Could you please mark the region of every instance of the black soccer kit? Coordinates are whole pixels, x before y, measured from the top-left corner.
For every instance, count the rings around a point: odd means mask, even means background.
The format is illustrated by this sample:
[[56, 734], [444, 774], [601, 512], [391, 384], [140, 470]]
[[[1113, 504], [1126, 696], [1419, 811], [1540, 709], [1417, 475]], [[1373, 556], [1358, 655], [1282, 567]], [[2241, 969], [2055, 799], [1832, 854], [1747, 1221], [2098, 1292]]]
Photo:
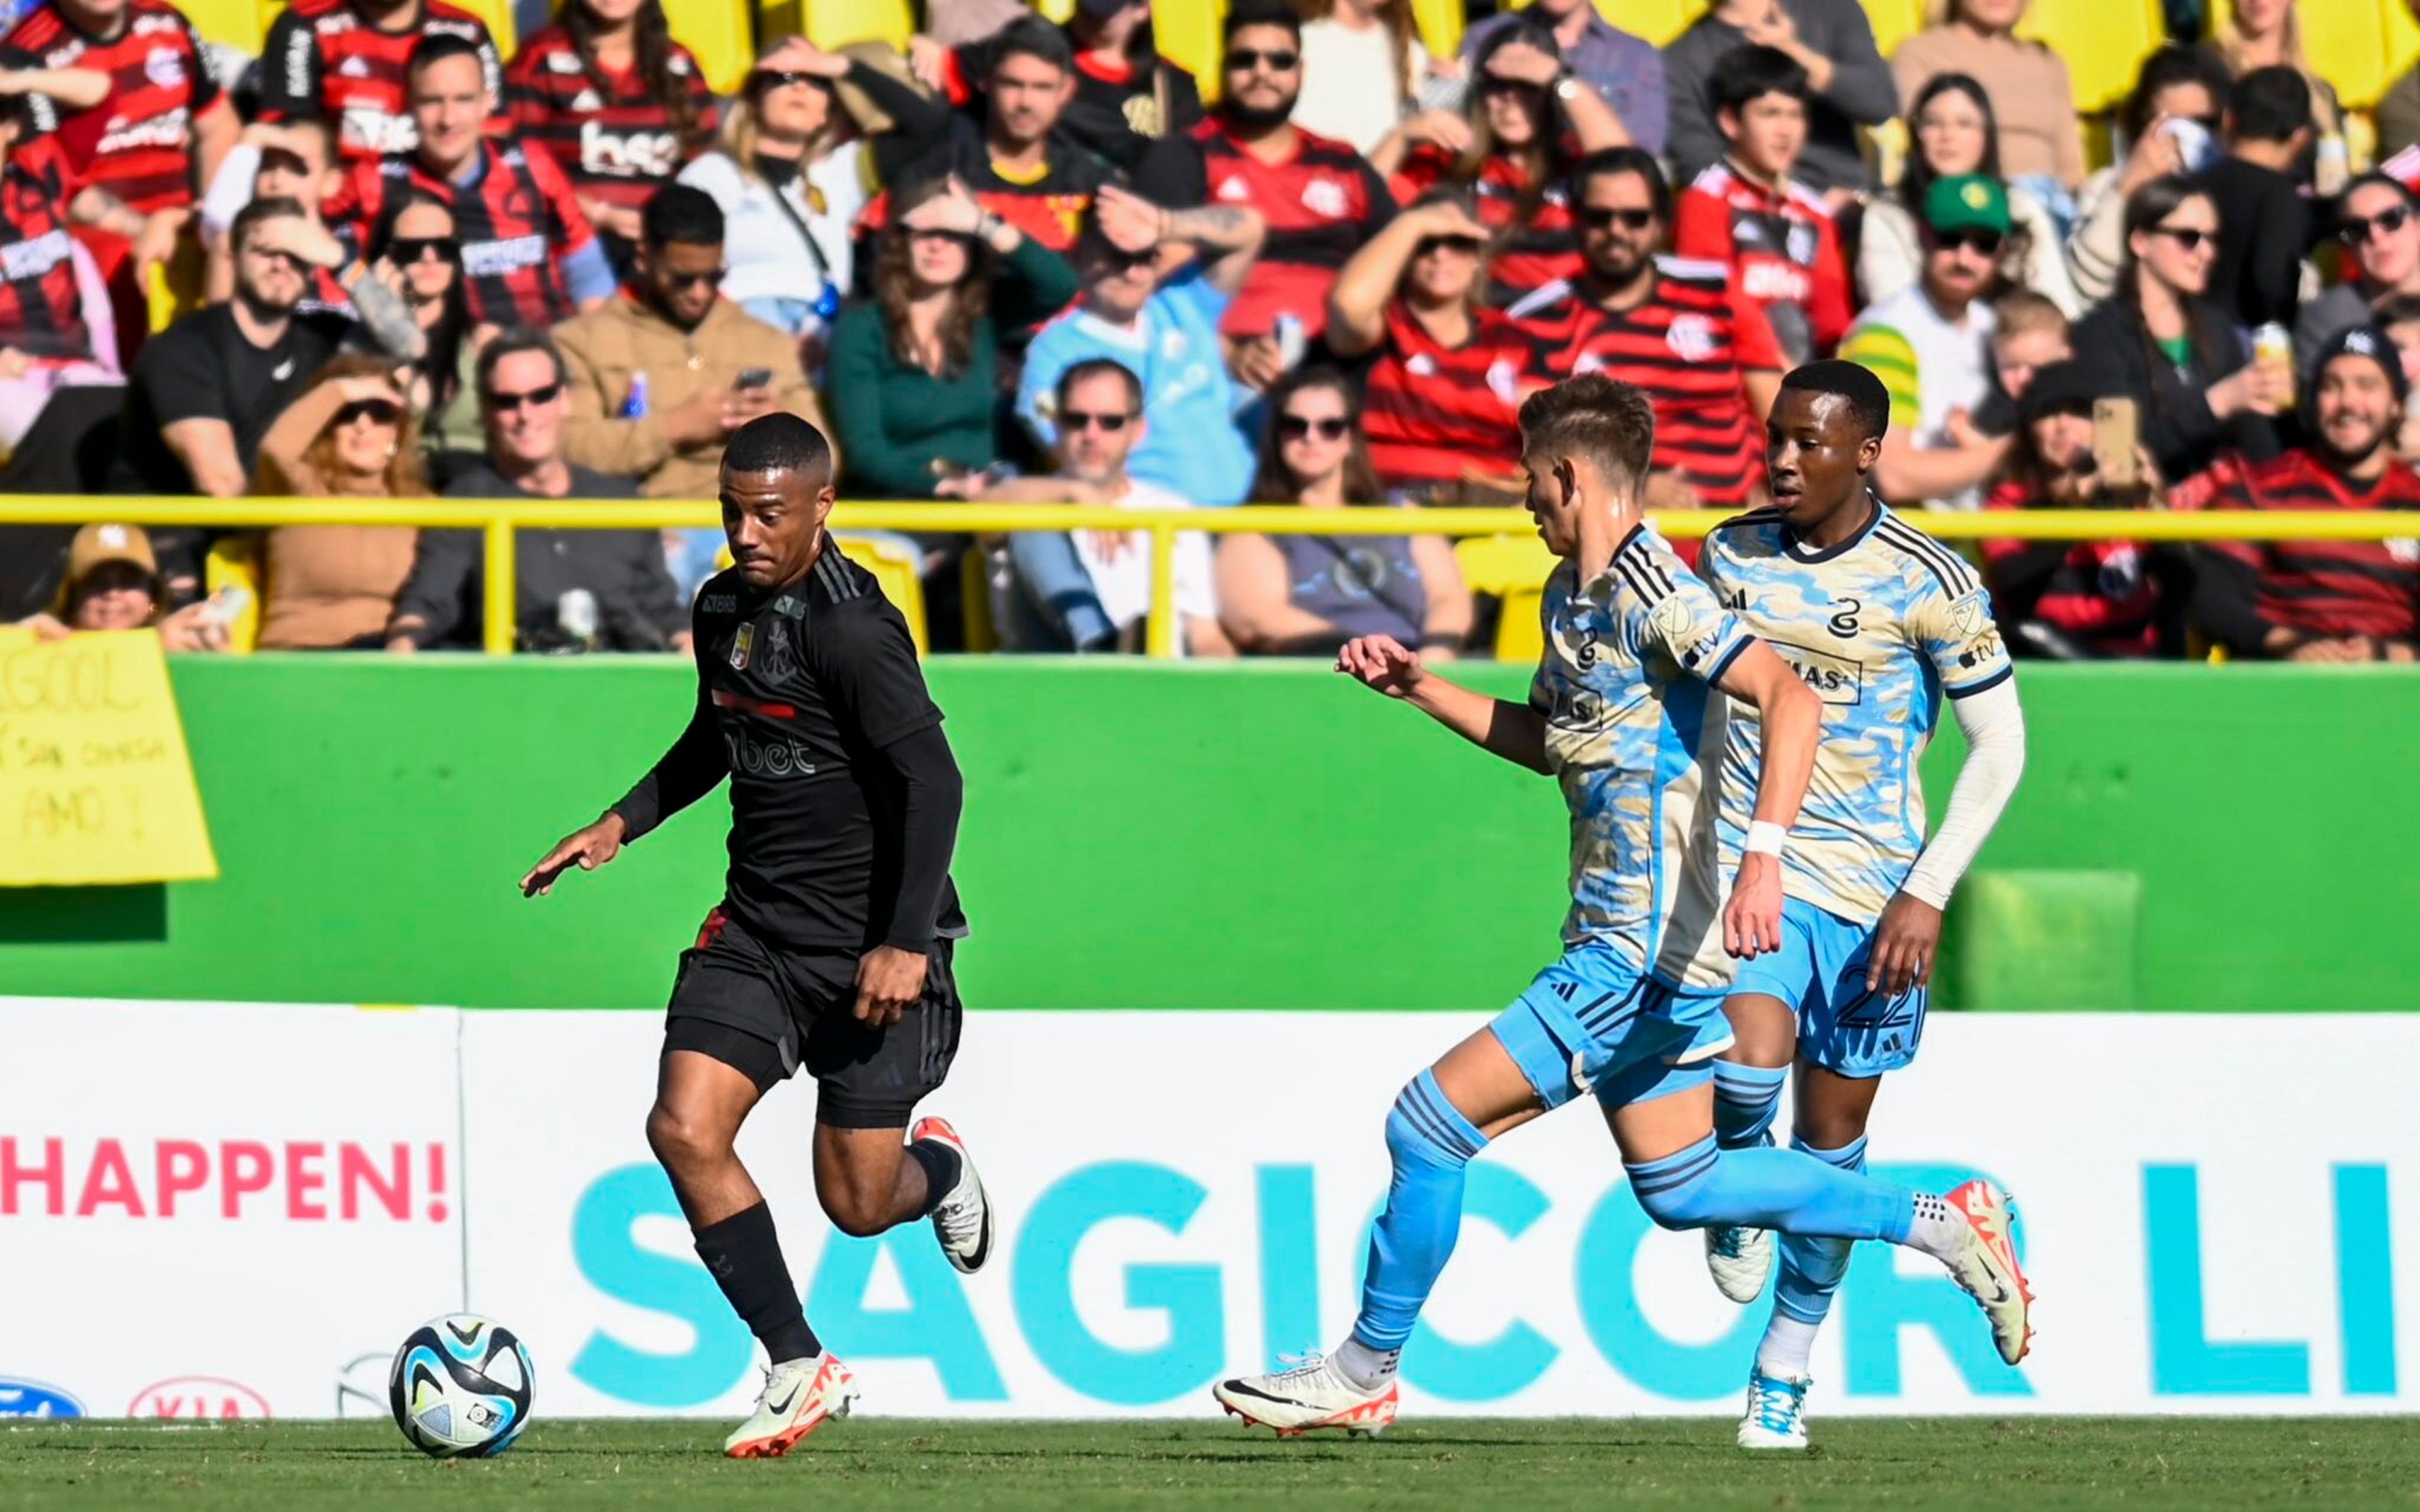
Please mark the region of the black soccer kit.
[[[962, 1015], [951, 954], [967, 928], [948, 870], [960, 806], [961, 783], [903, 618], [869, 575], [828, 542], [800, 579], [772, 592], [753, 591], [736, 568], [702, 587], [692, 615], [700, 695], [689, 726], [655, 767], [615, 807], [632, 841], [728, 777], [732, 812], [726, 893], [682, 960], [668, 1011], [666, 1050], [694, 1049], [739, 1069], [764, 1088], [803, 1067], [820, 1082], [818, 1121], [845, 1128], [904, 1128], [915, 1103], [940, 1085], [958, 1045]], [[885, 943], [929, 957], [923, 997], [888, 1028], [871, 1028], [853, 1016], [856, 971], [862, 954]]]

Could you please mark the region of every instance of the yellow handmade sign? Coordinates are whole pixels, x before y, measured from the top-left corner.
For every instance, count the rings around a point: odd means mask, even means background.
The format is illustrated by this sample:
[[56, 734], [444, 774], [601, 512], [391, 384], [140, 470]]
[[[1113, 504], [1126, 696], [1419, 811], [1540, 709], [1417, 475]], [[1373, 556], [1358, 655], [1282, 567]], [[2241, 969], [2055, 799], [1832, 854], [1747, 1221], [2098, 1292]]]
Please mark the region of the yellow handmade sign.
[[54, 641], [39, 641], [29, 632], [0, 628], [0, 886], [84, 885], [216, 878], [218, 873], [159, 637], [155, 631], [79, 633]]

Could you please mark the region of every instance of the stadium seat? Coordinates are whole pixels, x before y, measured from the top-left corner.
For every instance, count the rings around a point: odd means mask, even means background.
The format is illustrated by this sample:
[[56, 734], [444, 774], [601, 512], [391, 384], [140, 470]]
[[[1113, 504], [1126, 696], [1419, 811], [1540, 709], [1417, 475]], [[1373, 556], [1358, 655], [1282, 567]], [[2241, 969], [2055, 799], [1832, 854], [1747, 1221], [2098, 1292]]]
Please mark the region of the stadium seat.
[[1221, 53], [1220, 28], [1225, 8], [1222, 0], [1154, 0], [1152, 20], [1160, 54], [1194, 74], [1205, 103], [1215, 98], [1218, 88]]
[[[1699, 15], [1709, 8], [1710, 0], [1595, 0], [1597, 11], [1608, 23], [1661, 47], [1671, 41]], [[1519, 0], [1512, 8], [1526, 8], [1530, 0]]]
[[276, 9], [259, 0], [180, 0], [178, 8], [205, 40], [240, 50], [249, 55], [257, 56], [262, 51], [268, 25]]
[[189, 234], [178, 240], [177, 251], [168, 262], [153, 267], [145, 290], [150, 329], [155, 334], [184, 315], [202, 307], [207, 261], [197, 239]]
[[[2143, 58], [2163, 43], [2165, 34], [2157, 0], [2032, 0], [2017, 28], [2019, 36], [2045, 43], [2067, 62], [2078, 113], [2087, 116], [2118, 108], [2131, 93]], [[2338, 0], [2347, 4], [2365, 4], [2374, 0]]]
[[834, 50], [856, 41], [885, 41], [904, 51], [915, 26], [908, 0], [774, 0], [760, 9], [762, 35], [768, 39], [790, 35], [805, 35], [820, 48]]
[[906, 619], [919, 657], [929, 653], [926, 619], [921, 579], [921, 561], [918, 552], [887, 536], [858, 535], [835, 531], [831, 537], [848, 559], [874, 575], [883, 594]]
[[666, 8], [674, 38], [695, 54], [708, 85], [719, 94], [734, 94], [740, 87], [756, 54], [753, 17], [747, 0], [679, 0]]
[[1544, 647], [1540, 618], [1544, 584], [1557, 564], [1554, 558], [1533, 535], [1503, 535], [1461, 539], [1453, 548], [1457, 564], [1470, 591], [1497, 597], [1501, 601], [1493, 653], [1497, 660], [1534, 662]]
[[1450, 57], [1458, 54], [1465, 29], [1466, 7], [1457, 0], [1413, 0], [1413, 11], [1421, 39], [1431, 54], [1437, 57]]
[[2363, 111], [2375, 104], [2412, 62], [2420, 40], [2404, 0], [2326, 0], [2302, 6], [2298, 11], [2306, 60], [2313, 70], [2334, 85], [2344, 108]]
[[1862, 0], [1880, 53], [1886, 60], [1904, 39], [1924, 27], [1924, 0]]
[[994, 552], [979, 540], [962, 557], [961, 570], [962, 638], [965, 650], [970, 653], [998, 651], [1000, 645], [998, 628], [993, 616], [991, 597], [991, 573]]
[[259, 535], [248, 532], [223, 537], [211, 546], [205, 560], [204, 586], [206, 594], [213, 594], [229, 586], [241, 587], [249, 596], [246, 604], [228, 627], [228, 651], [236, 655], [250, 655], [257, 646], [264, 583]]

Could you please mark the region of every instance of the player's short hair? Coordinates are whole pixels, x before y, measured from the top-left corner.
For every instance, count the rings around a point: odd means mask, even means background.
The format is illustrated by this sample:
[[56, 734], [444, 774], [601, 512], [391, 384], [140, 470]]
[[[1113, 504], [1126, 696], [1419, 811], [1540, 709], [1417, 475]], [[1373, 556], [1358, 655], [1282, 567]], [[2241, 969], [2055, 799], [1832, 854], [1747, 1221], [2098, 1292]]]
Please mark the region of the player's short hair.
[[833, 457], [830, 443], [818, 427], [789, 412], [772, 412], [752, 420], [732, 435], [724, 450], [722, 465], [726, 472], [748, 473], [792, 471], [814, 476], [819, 487], [830, 480]]
[[2313, 93], [2303, 72], [2291, 66], [2280, 65], [2252, 69], [2237, 80], [2226, 100], [2226, 109], [2233, 140], [2282, 143], [2313, 123]]
[[1634, 145], [1602, 149], [1586, 155], [1571, 172], [1567, 192], [1574, 208], [1584, 202], [1587, 186], [1594, 178], [1636, 175], [1647, 183], [1652, 204], [1658, 220], [1668, 224], [1672, 216], [1673, 193], [1669, 180], [1655, 157]]
[[1787, 374], [1781, 383], [1782, 390], [1838, 396], [1844, 400], [1860, 431], [1860, 440], [1883, 438], [1887, 432], [1890, 402], [1888, 393], [1881, 379], [1859, 363], [1833, 358], [1803, 364]]
[[288, 217], [307, 218], [309, 213], [300, 200], [290, 196], [278, 195], [255, 198], [245, 205], [230, 222], [228, 235], [228, 247], [240, 255], [258, 226], [271, 220]]
[[449, 58], [469, 58], [480, 66], [483, 84], [486, 78], [486, 65], [478, 45], [466, 37], [451, 32], [434, 32], [424, 35], [411, 49], [405, 70], [407, 85], [415, 80], [427, 69]]
[[1636, 386], [1593, 373], [1576, 376], [1528, 396], [1518, 411], [1524, 457], [1574, 455], [1587, 459], [1618, 488], [1637, 488], [1649, 474], [1655, 427], [1652, 405], [1644, 392]]
[[1143, 387], [1140, 377], [1126, 364], [1110, 358], [1094, 358], [1076, 363], [1061, 373], [1054, 389], [1054, 396], [1058, 409], [1063, 410], [1067, 407], [1068, 397], [1078, 384], [1098, 377], [1113, 375], [1122, 379], [1126, 392], [1128, 413], [1140, 413], [1143, 398]]
[[1807, 69], [1788, 54], [1771, 46], [1743, 45], [1725, 52], [1715, 63], [1711, 81], [1712, 99], [1716, 108], [1738, 114], [1751, 102], [1768, 94], [1778, 94], [1805, 102], [1810, 92]]
[[646, 202], [642, 216], [644, 244], [654, 250], [673, 245], [720, 247], [725, 241], [725, 218], [718, 202], [707, 193], [692, 185], [675, 182], [661, 186]]
[[1222, 51], [1224, 44], [1231, 43], [1236, 32], [1249, 26], [1275, 26], [1286, 30], [1299, 40], [1302, 23], [1301, 14], [1285, 0], [1237, 0], [1227, 11], [1221, 26]]
[[514, 355], [532, 352], [543, 354], [551, 364], [555, 384], [567, 382], [567, 365], [560, 349], [546, 330], [528, 326], [512, 326], [499, 332], [481, 350], [474, 366], [474, 381], [479, 401], [484, 404], [491, 391], [494, 373], [504, 360]]
[[1074, 71], [1074, 53], [1066, 36], [1058, 25], [1039, 14], [1029, 13], [1016, 17], [997, 33], [990, 43], [990, 55], [985, 69], [987, 75], [1011, 57], [1021, 55], [1036, 58], [1066, 73]]

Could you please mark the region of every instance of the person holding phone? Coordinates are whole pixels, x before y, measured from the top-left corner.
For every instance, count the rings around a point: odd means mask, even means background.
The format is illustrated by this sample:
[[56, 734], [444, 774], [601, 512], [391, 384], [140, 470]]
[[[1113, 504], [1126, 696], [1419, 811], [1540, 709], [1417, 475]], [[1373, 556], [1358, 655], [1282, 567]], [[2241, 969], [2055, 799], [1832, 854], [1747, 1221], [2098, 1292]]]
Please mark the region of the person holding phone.
[[724, 443], [740, 426], [765, 414], [786, 411], [822, 428], [823, 419], [790, 337], [748, 315], [719, 292], [725, 266], [723, 213], [710, 194], [689, 184], [674, 183], [659, 191], [645, 207], [632, 280], [606, 305], [557, 326], [554, 334], [567, 366], [570, 410], [564, 453], [572, 465], [635, 481], [644, 497], [714, 498]]

